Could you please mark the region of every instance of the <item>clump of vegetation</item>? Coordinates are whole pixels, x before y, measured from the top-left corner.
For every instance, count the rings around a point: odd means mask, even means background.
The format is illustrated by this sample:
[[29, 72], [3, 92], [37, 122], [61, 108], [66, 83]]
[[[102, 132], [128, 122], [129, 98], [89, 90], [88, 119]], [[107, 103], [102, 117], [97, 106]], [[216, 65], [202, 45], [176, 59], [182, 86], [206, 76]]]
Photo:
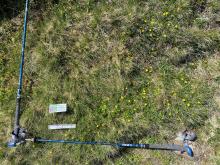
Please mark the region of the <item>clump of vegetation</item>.
[[[178, 0], [166, 1], [159, 0], [141, 1], [102, 1], [84, 0], [78, 2], [65, 0], [57, 3], [50, 2], [44, 7], [45, 12], [30, 11], [30, 17], [28, 30], [26, 56], [22, 110], [22, 125], [38, 136], [46, 138], [59, 139], [96, 140], [142, 143], [155, 142], [167, 142], [175, 136], [175, 131], [186, 127], [197, 130], [203, 126], [205, 122], [215, 111], [213, 96], [215, 88], [213, 81], [215, 74], [209, 75], [211, 65], [208, 61], [217, 55], [220, 49], [220, 32], [216, 15], [219, 10], [217, 0], [205, 1], [182, 1]], [[137, 150], [124, 151], [100, 146], [80, 146], [41, 144], [27, 144], [9, 152], [5, 149], [0, 154], [3, 163], [18, 162], [25, 164], [34, 163], [46, 164], [50, 163], [77, 164], [118, 163], [143, 163], [147, 161], [154, 163], [156, 159], [165, 164], [172, 162], [177, 157], [173, 158], [168, 154], [163, 152], [164, 156], [158, 152], [141, 152], [151, 156], [146, 160]], [[0, 116], [3, 135], [1, 140], [6, 141], [12, 129], [7, 127], [14, 112], [19, 60], [20, 41], [22, 26], [14, 25], [12, 20], [2, 20], [0, 28], [1, 39], [0, 62], [1, 83], [0, 90], [1, 109]], [[50, 103], [64, 103], [68, 103], [68, 114], [49, 115], [47, 108]], [[47, 125], [53, 123], [76, 123], [77, 127], [75, 130], [52, 132], [47, 129]], [[38, 6], [35, 2], [31, 2], [31, 7]], [[198, 70], [204, 74], [198, 75]], [[206, 21], [199, 21], [204, 17]]]

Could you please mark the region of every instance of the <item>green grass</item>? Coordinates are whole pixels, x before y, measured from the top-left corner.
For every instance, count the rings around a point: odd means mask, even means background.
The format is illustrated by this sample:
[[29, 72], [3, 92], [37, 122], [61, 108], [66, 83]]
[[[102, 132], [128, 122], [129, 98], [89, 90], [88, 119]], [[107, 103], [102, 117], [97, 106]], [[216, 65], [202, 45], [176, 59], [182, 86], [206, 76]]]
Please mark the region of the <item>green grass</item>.
[[[171, 1], [151, 0], [146, 2], [133, 0], [125, 1], [114, 1], [110, 2], [89, 0], [74, 2], [65, 0], [56, 5], [48, 5], [45, 13], [40, 13], [30, 10], [30, 19], [28, 28], [26, 56], [24, 75], [23, 96], [21, 124], [35, 135], [45, 138], [58, 139], [95, 140], [141, 143], [166, 143], [172, 140], [178, 130], [185, 128], [200, 130], [204, 127], [206, 120], [219, 109], [215, 104], [213, 97], [215, 92], [219, 88], [216, 84], [219, 74], [218, 66], [216, 63], [220, 64], [219, 58], [213, 63], [213, 59], [219, 55], [220, 45], [220, 29], [216, 21], [217, 14], [220, 10], [217, 0], [209, 1], [203, 12], [203, 1], [192, 2], [179, 0]], [[102, 146], [74, 146], [58, 144], [26, 144], [10, 150], [3, 145], [1, 147], [0, 158], [3, 164], [50, 164], [95, 164], [99, 163], [110, 164], [144, 164], [166, 164], [175, 163], [180, 158], [171, 153], [153, 151], [127, 150], [118, 150], [114, 148]], [[0, 58], [1, 77], [0, 98], [1, 140], [5, 143], [10, 136], [10, 126], [15, 108], [15, 96], [19, 63], [20, 42], [22, 27], [13, 25], [12, 20], [3, 20], [0, 24], [1, 41]], [[66, 131], [49, 131], [46, 126], [53, 123], [77, 123], [77, 129]], [[68, 103], [68, 113], [51, 115], [47, 110], [50, 103]], [[217, 134], [211, 138], [216, 140]]]

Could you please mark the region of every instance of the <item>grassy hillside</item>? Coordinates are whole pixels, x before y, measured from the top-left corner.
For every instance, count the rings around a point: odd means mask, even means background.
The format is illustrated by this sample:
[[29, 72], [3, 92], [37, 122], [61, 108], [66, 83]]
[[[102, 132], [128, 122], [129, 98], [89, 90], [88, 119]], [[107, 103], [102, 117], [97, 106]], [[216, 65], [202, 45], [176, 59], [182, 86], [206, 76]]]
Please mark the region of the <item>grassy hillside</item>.
[[[21, 124], [36, 136], [53, 139], [68, 139], [142, 143], [163, 143], [172, 142], [177, 131], [186, 128], [195, 130], [198, 134], [197, 148], [199, 152], [199, 162], [205, 164], [216, 164], [220, 162], [219, 123], [220, 94], [219, 90], [220, 78], [220, 5], [217, 0], [150, 0], [146, 1], [134, 0], [109, 1], [85, 0], [76, 1], [64, 0], [60, 2], [49, 3], [43, 6], [31, 2], [29, 19], [24, 79]], [[138, 150], [119, 150], [114, 148], [102, 146], [76, 146], [57, 144], [26, 144], [10, 150], [3, 144], [9, 140], [15, 108], [15, 98], [17, 85], [23, 17], [22, 13], [10, 19], [2, 19], [0, 23], [0, 119], [0, 138], [1, 142], [0, 157], [2, 164], [143, 164], [193, 164], [194, 161], [187, 160], [169, 152], [165, 152]], [[66, 131], [52, 131], [47, 129], [48, 124], [55, 123], [77, 123], [77, 129]], [[68, 103], [68, 113], [51, 115], [47, 110], [50, 103]]]

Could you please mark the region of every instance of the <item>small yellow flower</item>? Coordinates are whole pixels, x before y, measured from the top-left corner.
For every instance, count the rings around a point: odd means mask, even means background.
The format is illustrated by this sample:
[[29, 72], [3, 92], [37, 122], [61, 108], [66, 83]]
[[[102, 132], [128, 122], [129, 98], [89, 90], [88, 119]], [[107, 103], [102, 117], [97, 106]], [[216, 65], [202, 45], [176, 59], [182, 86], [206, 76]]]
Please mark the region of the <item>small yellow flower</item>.
[[146, 23], [147, 21], [145, 18], [144, 22]]
[[165, 12], [164, 11], [163, 16], [167, 16], [169, 13], [170, 12]]
[[155, 21], [153, 20], [149, 23], [152, 25], [156, 24], [155, 23]]
[[182, 99], [183, 102], [187, 101], [185, 100], [187, 99]]
[[187, 105], [189, 108], [191, 104], [189, 103], [187, 103]]
[[173, 96], [176, 96], [176, 92], [175, 93], [174, 91]]

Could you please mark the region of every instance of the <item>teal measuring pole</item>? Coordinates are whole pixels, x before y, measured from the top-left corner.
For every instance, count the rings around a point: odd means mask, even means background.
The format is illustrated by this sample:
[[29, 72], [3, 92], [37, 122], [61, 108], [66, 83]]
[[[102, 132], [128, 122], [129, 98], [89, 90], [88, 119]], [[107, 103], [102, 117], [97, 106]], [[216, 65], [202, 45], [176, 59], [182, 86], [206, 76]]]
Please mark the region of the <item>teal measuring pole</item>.
[[29, 0], [26, 0], [25, 7], [25, 12], [24, 21], [23, 30], [22, 41], [21, 58], [19, 74], [19, 79], [17, 92], [16, 103], [16, 108], [15, 115], [14, 128], [12, 133], [12, 137], [9, 143], [8, 144], [9, 147], [13, 147], [16, 146], [17, 143], [19, 143], [21, 138], [19, 137], [20, 125], [19, 121], [20, 121], [21, 102], [22, 86], [23, 74], [24, 58], [25, 54], [26, 36], [27, 27], [28, 15], [28, 10]]

